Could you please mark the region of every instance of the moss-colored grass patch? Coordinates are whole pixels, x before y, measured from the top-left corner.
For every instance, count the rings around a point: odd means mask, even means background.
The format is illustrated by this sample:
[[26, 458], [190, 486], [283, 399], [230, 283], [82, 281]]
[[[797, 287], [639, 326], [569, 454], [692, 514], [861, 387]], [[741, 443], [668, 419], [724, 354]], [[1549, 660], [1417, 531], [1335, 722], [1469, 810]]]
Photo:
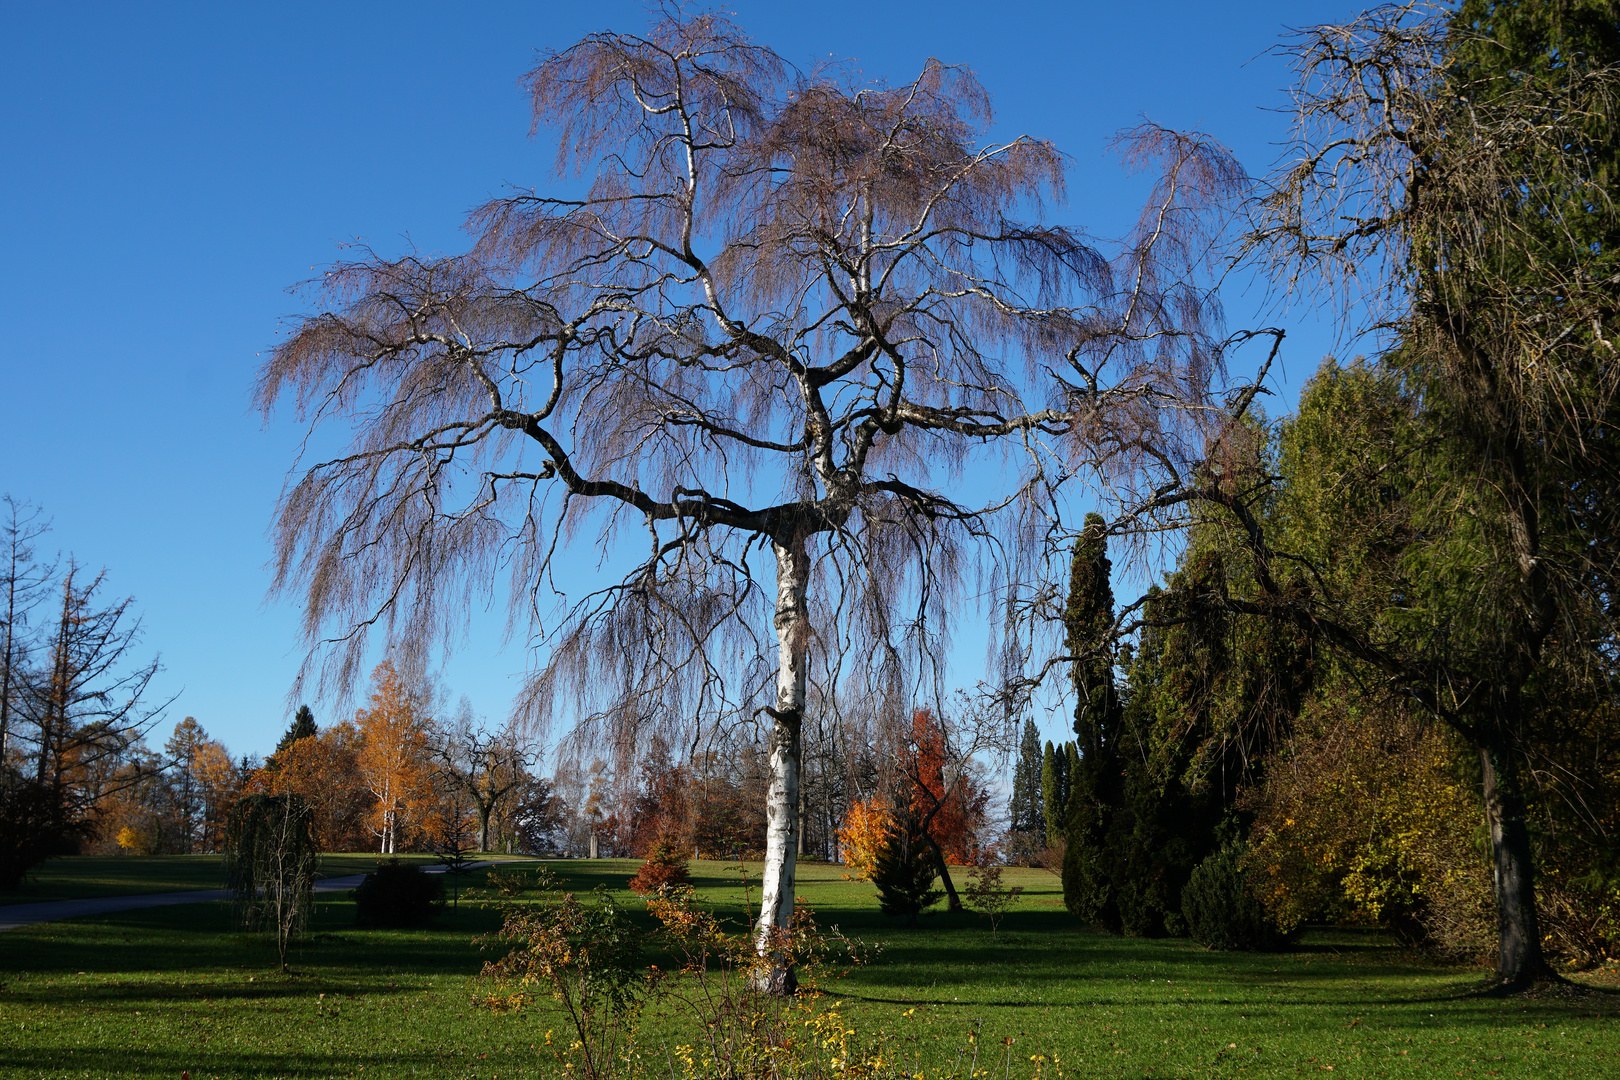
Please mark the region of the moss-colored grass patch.
[[[1476, 996], [1486, 971], [1426, 964], [1376, 935], [1346, 932], [1312, 934], [1293, 952], [1272, 955], [1214, 954], [1188, 942], [1120, 939], [1077, 928], [1061, 908], [1056, 878], [1038, 871], [1010, 871], [1008, 880], [1029, 888], [994, 943], [982, 918], [936, 912], [913, 931], [899, 928], [878, 914], [870, 885], [843, 879], [841, 867], [802, 866], [800, 894], [824, 923], [883, 946], [875, 961], [828, 987], [860, 1030], [888, 1029], [924, 1055], [928, 1076], [949, 1065], [975, 1025], [995, 1056], [1010, 1037], [1013, 1077], [1031, 1075], [1031, 1054], [1057, 1055], [1071, 1077], [1170, 1077], [1416, 1076], [1593, 1077], [1620, 1075], [1619, 996], [1501, 1000]], [[556, 1066], [536, 1048], [561, 1023], [549, 1010], [496, 1016], [478, 1007], [475, 974], [486, 957], [470, 941], [498, 924], [497, 914], [464, 904], [422, 931], [358, 930], [345, 895], [324, 899], [309, 937], [293, 949], [291, 975], [276, 974], [269, 941], [233, 931], [221, 903], [169, 908], [23, 928], [0, 936], [0, 1077], [213, 1077], [516, 1077], [557, 1075]], [[744, 888], [727, 864], [704, 862], [692, 867], [700, 897], [741, 919]], [[624, 888], [634, 861], [553, 863], [576, 890], [604, 883], [639, 910]], [[665, 1017], [648, 1017], [648, 1044], [691, 1037]]]

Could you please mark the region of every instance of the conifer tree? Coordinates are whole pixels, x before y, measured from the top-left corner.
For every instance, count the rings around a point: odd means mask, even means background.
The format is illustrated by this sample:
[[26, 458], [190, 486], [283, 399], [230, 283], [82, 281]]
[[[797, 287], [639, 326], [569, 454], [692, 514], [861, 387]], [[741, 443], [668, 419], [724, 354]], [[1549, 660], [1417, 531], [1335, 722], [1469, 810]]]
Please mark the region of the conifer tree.
[[1115, 616], [1111, 579], [1111, 561], [1107, 556], [1105, 521], [1099, 514], [1087, 514], [1081, 535], [1076, 539], [1071, 564], [1070, 588], [1064, 616], [1067, 654], [1074, 657], [1072, 679], [1076, 694], [1074, 727], [1082, 756], [1095, 761], [1115, 747], [1120, 719], [1120, 702], [1114, 679], [1111, 635]]
[[1046, 820], [1043, 802], [1042, 780], [1043, 758], [1038, 732], [1033, 720], [1025, 719], [1018, 758], [1015, 767], [1009, 808], [1010, 828], [1014, 834], [1044, 834]]
[[937, 872], [937, 861], [928, 843], [924, 826], [919, 816], [908, 808], [900, 813], [897, 823], [878, 850], [872, 878], [880, 893], [880, 908], [884, 914], [904, 919], [907, 926], [915, 925], [920, 912], [936, 903], [944, 896], [943, 892], [932, 888]]
[[1045, 831], [1048, 843], [1055, 844], [1063, 838], [1064, 812], [1068, 799], [1068, 758], [1066, 752], [1049, 741], [1044, 746], [1041, 776], [1041, 793]]
[[1088, 922], [1112, 926], [1118, 923], [1118, 891], [1108, 872], [1105, 850], [1111, 828], [1125, 798], [1120, 746], [1122, 711], [1113, 673], [1112, 631], [1115, 617], [1104, 518], [1088, 513], [1082, 533], [1076, 540], [1071, 563], [1070, 589], [1064, 617], [1068, 655], [1074, 657], [1072, 675], [1076, 699], [1074, 727], [1078, 742], [1071, 744], [1069, 797], [1064, 806], [1064, 829], [1067, 839], [1063, 870], [1065, 902], [1069, 910]]
[[280, 753], [300, 739], [317, 735], [319, 730], [313, 718], [312, 712], [306, 703], [299, 707], [289, 728], [278, 743], [275, 752]]

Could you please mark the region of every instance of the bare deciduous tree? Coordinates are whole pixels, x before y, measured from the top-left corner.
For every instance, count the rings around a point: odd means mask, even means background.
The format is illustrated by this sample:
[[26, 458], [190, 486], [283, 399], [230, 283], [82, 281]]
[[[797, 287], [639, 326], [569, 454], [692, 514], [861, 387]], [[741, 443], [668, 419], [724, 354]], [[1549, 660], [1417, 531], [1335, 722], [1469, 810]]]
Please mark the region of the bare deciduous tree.
[[5, 564], [0, 570], [0, 587], [5, 593], [0, 602], [5, 608], [0, 614], [0, 783], [6, 782], [5, 770], [11, 765], [12, 725], [26, 712], [21, 706], [29, 685], [30, 661], [34, 643], [28, 628], [29, 616], [43, 597], [56, 567], [38, 562], [34, 549], [35, 542], [49, 529], [38, 509], [7, 495], [3, 498], [5, 519], [0, 525], [0, 543], [5, 546], [0, 555]]
[[133, 769], [121, 780], [112, 779], [107, 771], [120, 765], [125, 751], [138, 744], [173, 699], [153, 705], [143, 699], [160, 666], [157, 658], [143, 664], [132, 662], [142, 626], [132, 615], [133, 597], [98, 608], [98, 595], [106, 581], [103, 571], [83, 585], [79, 566], [70, 559], [61, 582], [61, 599], [54, 626], [41, 646], [49, 666], [36, 672], [26, 697], [26, 724], [12, 736], [19, 743], [30, 744], [34, 783], [53, 792], [58, 804], [69, 817], [81, 816], [100, 799], [122, 786], [140, 782], [149, 770]]
[[[1202, 397], [1221, 360], [1202, 327], [1209, 296], [1185, 285], [1181, 265], [1198, 262], [1198, 205], [1228, 197], [1243, 177], [1218, 146], [1147, 127], [1126, 139], [1126, 153], [1166, 169], [1141, 230], [1112, 264], [1074, 230], [1018, 220], [1063, 195], [1061, 154], [1037, 138], [978, 145], [990, 117], [988, 96], [969, 71], [932, 62], [903, 86], [855, 85], [839, 67], [801, 75], [717, 16], [664, 21], [646, 36], [600, 33], [543, 60], [528, 76], [536, 126], [559, 129], [558, 173], [587, 178], [574, 198], [519, 191], [475, 211], [471, 252], [446, 258], [367, 258], [333, 267], [318, 284], [323, 313], [303, 320], [263, 367], [257, 393], [263, 411], [289, 396], [309, 425], [347, 421], [355, 436], [347, 452], [297, 472], [278, 509], [277, 588], [303, 590], [310, 642], [337, 631], [319, 674], [329, 687], [353, 683], [374, 627], [399, 644], [444, 640], [499, 572], [509, 574], [514, 618], [550, 640], [550, 663], [531, 683], [525, 709], [539, 722], [565, 697], [582, 715], [581, 735], [633, 748], [655, 727], [690, 738], [694, 716], [716, 724], [771, 717], [767, 849], [759, 944], [788, 925], [793, 904], [801, 742], [813, 645], [894, 702], [909, 701], [919, 675], [948, 648], [948, 613], [966, 577], [1046, 527], [1038, 505], [1076, 463], [1126, 472], [1143, 452], [1140, 432], [1189, 415], [1165, 404]], [[542, 593], [571, 585], [584, 528], [597, 528], [602, 558], [634, 562], [615, 584], [563, 602], [560, 622], [541, 622]], [[755, 548], [770, 553], [775, 586], [755, 578]]]
[[429, 736], [428, 751], [442, 777], [471, 800], [478, 817], [477, 851], [490, 852], [490, 824], [504, 800], [531, 781], [528, 769], [539, 761], [539, 753], [533, 742], [513, 724], [493, 733], [483, 728], [473, 716], [470, 704], [464, 699], [451, 723]]

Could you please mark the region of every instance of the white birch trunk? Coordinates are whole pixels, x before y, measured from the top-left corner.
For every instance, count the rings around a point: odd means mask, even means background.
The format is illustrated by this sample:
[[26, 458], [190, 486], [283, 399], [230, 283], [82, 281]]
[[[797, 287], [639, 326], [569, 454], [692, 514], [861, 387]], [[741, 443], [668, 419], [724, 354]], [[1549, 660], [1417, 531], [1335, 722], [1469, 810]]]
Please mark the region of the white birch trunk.
[[[805, 599], [810, 565], [802, 539], [795, 539], [790, 546], [773, 544], [777, 562], [778, 597], [774, 621], [779, 645], [777, 695], [769, 758], [770, 779], [766, 797], [767, 830], [761, 906], [756, 942], [761, 955], [770, 954], [773, 932], [790, 930], [794, 905], [798, 839], [802, 717], [806, 699], [809, 622]], [[764, 978], [775, 993], [792, 993], [796, 980], [786, 961], [773, 962]]]

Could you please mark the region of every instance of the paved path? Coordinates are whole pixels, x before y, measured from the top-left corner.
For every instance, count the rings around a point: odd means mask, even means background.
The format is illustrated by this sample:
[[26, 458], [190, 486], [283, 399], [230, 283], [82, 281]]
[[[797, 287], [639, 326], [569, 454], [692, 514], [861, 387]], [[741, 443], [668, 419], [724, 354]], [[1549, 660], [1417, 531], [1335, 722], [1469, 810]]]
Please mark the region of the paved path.
[[[224, 889], [213, 889], [107, 897], [90, 898], [0, 906], [0, 932], [38, 923], [77, 917], [106, 914], [130, 910], [228, 899], [229, 893]], [[334, 878], [320, 879], [314, 886], [315, 892], [329, 892], [353, 889], [361, 883], [365, 874], [357, 874]], [[488, 860], [470, 864], [469, 869], [476, 869], [524, 860]], [[446, 867], [423, 867], [426, 873], [445, 873]]]

